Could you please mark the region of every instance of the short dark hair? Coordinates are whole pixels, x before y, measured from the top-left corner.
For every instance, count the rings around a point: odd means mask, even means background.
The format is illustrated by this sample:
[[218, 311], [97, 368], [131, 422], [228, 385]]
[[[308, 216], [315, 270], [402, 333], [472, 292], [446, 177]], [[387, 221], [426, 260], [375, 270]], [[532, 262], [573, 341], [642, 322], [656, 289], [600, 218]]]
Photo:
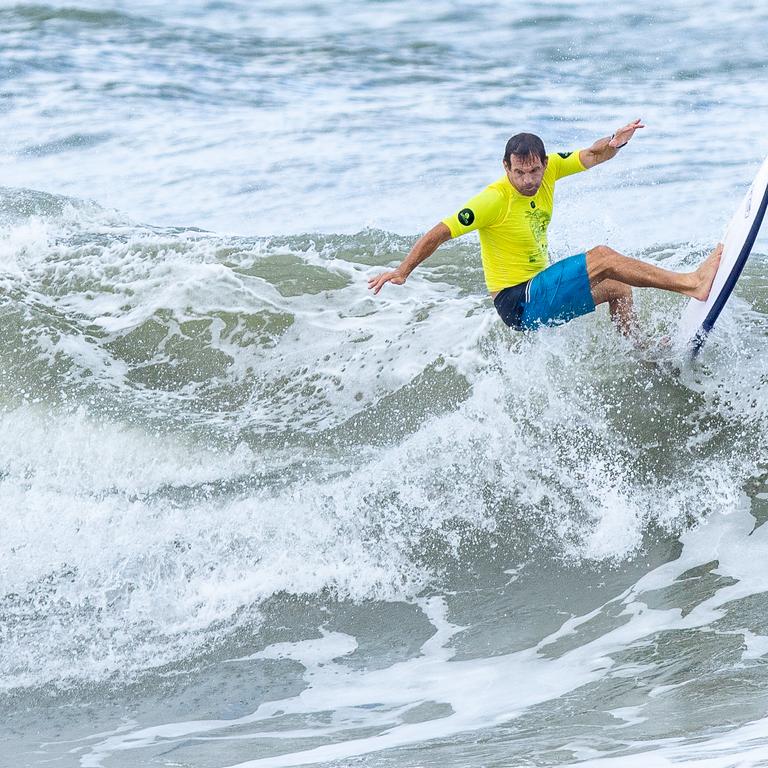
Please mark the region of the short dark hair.
[[504, 155], [504, 163], [509, 165], [511, 154], [523, 157], [538, 157], [545, 164], [547, 156], [543, 141], [540, 137], [530, 133], [520, 133], [511, 137], [507, 142]]

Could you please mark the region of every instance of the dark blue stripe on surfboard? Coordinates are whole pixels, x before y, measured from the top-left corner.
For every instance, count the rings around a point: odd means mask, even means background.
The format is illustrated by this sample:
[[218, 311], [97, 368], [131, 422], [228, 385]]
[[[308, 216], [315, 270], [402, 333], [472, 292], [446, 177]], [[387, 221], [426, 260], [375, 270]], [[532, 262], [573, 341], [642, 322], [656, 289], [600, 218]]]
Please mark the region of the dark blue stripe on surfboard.
[[719, 295], [692, 341], [692, 355], [696, 356], [700, 350], [707, 336], [721, 312], [727, 300], [730, 296], [750, 254], [760, 229], [768, 204], [768, 186], [765, 191], [753, 224], [730, 273]]

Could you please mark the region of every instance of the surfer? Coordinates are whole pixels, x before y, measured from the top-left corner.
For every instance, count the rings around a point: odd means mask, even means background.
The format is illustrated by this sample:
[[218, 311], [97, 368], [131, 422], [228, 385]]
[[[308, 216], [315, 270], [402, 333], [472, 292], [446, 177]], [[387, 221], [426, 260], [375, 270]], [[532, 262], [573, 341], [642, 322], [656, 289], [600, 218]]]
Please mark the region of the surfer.
[[598, 245], [586, 251], [548, 265], [547, 230], [553, 211], [555, 182], [564, 177], [581, 172], [613, 158], [631, 139], [637, 130], [645, 127], [638, 119], [617, 130], [613, 135], [597, 140], [591, 147], [573, 152], [547, 154], [542, 139], [530, 133], [520, 133], [508, 139], [503, 158], [504, 175], [466, 203], [457, 213], [444, 219], [420, 238], [397, 268], [369, 279], [368, 286], [376, 295], [387, 282], [402, 286], [414, 269], [448, 240], [478, 229], [481, 246], [481, 258], [486, 284], [499, 315], [508, 326], [521, 330], [562, 323], [593, 311], [596, 305], [608, 302], [611, 319], [629, 336], [636, 327], [631, 287], [653, 287], [705, 300], [710, 292], [722, 250], [721, 243], [693, 273], [676, 273], [624, 255], [605, 245]]

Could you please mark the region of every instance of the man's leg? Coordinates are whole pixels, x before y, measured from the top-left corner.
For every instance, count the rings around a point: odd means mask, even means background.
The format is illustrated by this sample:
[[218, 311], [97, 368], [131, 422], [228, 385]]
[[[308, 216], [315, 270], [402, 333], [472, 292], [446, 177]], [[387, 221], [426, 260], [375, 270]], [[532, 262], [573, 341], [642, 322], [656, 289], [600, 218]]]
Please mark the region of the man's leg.
[[[705, 261], [694, 272], [686, 273], [672, 272], [642, 261], [625, 256], [604, 245], [598, 246], [588, 251], [586, 262], [588, 276], [594, 297], [596, 287], [605, 281], [613, 281], [636, 287], [651, 287], [675, 292], [702, 300], [708, 297], [717, 270], [723, 245], [719, 244]], [[604, 291], [605, 296], [601, 301], [611, 300], [616, 291]]]
[[611, 279], [606, 279], [591, 287], [591, 292], [596, 306], [607, 301], [611, 319], [623, 334], [628, 337], [633, 336], [639, 328], [633, 304], [632, 289], [628, 284]]

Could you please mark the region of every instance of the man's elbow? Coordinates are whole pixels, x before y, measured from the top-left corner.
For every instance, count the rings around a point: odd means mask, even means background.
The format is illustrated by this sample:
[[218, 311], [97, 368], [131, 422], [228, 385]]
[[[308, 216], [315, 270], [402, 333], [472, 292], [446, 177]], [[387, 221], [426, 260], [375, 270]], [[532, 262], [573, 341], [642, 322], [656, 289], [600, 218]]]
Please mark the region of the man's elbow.
[[447, 241], [451, 236], [449, 228], [443, 223], [441, 222], [425, 232], [419, 239], [419, 242], [434, 249], [438, 247], [443, 243]]
[[451, 232], [449, 227], [443, 222], [440, 222], [434, 226], [430, 232], [430, 234], [439, 245], [451, 239]]

